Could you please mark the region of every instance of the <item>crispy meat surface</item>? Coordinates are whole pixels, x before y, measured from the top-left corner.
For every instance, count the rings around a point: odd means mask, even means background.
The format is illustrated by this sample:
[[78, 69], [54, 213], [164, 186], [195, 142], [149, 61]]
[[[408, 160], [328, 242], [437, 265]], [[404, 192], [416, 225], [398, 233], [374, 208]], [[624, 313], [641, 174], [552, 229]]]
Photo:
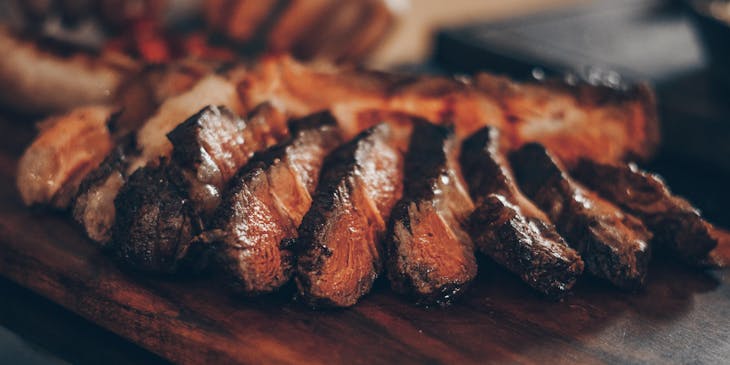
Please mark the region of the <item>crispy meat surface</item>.
[[391, 210], [402, 194], [402, 156], [395, 146], [388, 124], [380, 124], [363, 132], [350, 142], [337, 149], [327, 157], [310, 209], [305, 215], [299, 228], [299, 237], [297, 241], [298, 260], [295, 279], [301, 296], [309, 305], [343, 307], [352, 306], [364, 295], [368, 293], [382, 268], [382, 251], [381, 242]]
[[18, 161], [17, 186], [25, 205], [47, 204], [59, 209], [67, 208], [86, 174], [98, 166], [113, 147], [113, 142], [106, 124], [112, 114], [112, 109], [103, 105], [77, 108], [62, 116], [48, 118], [39, 125], [40, 133]]
[[209, 217], [220, 202], [221, 191], [238, 170], [248, 162], [255, 152], [270, 146], [283, 139], [288, 133], [285, 116], [269, 104], [262, 104], [256, 108], [245, 118], [241, 118], [225, 107], [210, 106], [206, 107], [171, 131], [167, 136], [173, 146], [172, 159], [182, 168], [189, 195], [197, 211], [204, 217]]
[[627, 212], [640, 218], [652, 232], [654, 236], [652, 243], [657, 250], [667, 252], [687, 262], [694, 263], [703, 258], [717, 245], [717, 239], [711, 235], [712, 226], [702, 218], [699, 211], [687, 201], [672, 194], [659, 176], [641, 170], [634, 164], [602, 164], [582, 159], [571, 173], [578, 180]]
[[119, 192], [114, 202], [116, 209], [116, 215], [112, 229], [113, 240], [110, 247], [115, 258], [125, 266], [139, 271], [169, 273], [175, 272], [180, 264], [181, 253], [186, 252], [187, 246], [194, 236], [202, 230], [202, 224], [184, 190], [177, 182], [182, 181], [181, 173], [177, 167], [164, 158], [157, 163], [153, 163], [135, 171]]
[[558, 297], [570, 290], [583, 270], [584, 264], [578, 253], [568, 246], [544, 213], [525, 197], [518, 188], [499, 141], [499, 133], [494, 127], [485, 127], [466, 139], [463, 144], [460, 159], [464, 176], [476, 205], [476, 209], [469, 219], [469, 231], [477, 248], [496, 262], [516, 274], [526, 283], [536, 290], [549, 296]]
[[340, 136], [333, 116], [325, 112], [292, 121], [290, 139], [259, 154], [233, 179], [211, 224], [212, 229], [203, 234], [204, 238], [216, 242], [216, 256], [223, 269], [228, 275], [235, 291], [250, 295], [270, 292], [277, 289], [291, 278], [295, 261], [291, 245], [297, 237], [297, 230], [305, 213], [309, 210], [325, 156], [340, 144]]
[[392, 212], [386, 241], [387, 253], [387, 274], [395, 291], [412, 296], [420, 303], [447, 305], [464, 291], [476, 275], [477, 269], [472, 241], [462, 227], [474, 207], [459, 173], [458, 158], [459, 146], [453, 133], [449, 128], [434, 125], [427, 121], [416, 118], [404, 164], [405, 178], [403, 198], [398, 202]]
[[616, 206], [574, 181], [565, 171], [561, 164], [540, 144], [527, 144], [509, 156], [520, 187], [548, 216], [568, 243], [580, 253], [587, 269], [591, 274], [609, 281], [620, 288], [635, 289], [643, 285], [650, 256], [650, 247], [648, 243], [652, 236], [639, 219], [622, 211]]
[[[457, 135], [465, 137], [488, 124], [497, 127], [503, 132], [508, 148], [515, 149], [528, 142], [539, 142], [545, 145], [567, 164], [572, 165], [580, 156], [599, 161], [619, 161], [627, 157], [648, 158], [652, 153], [659, 139], [654, 97], [647, 85], [639, 85], [627, 90], [617, 90], [583, 84], [572, 86], [557, 82], [517, 83], [508, 79], [485, 74], [477, 75], [473, 80], [426, 76], [417, 77], [338, 67], [321, 63], [301, 64], [286, 56], [271, 56], [265, 58], [238, 82], [238, 90], [244, 104], [250, 106], [269, 100], [295, 115], [303, 115], [324, 109], [331, 109], [344, 132], [350, 137], [362, 130], [361, 115], [368, 116], [374, 111], [411, 114], [439, 124], [454, 123]], [[312, 94], [312, 88], [320, 91]]]

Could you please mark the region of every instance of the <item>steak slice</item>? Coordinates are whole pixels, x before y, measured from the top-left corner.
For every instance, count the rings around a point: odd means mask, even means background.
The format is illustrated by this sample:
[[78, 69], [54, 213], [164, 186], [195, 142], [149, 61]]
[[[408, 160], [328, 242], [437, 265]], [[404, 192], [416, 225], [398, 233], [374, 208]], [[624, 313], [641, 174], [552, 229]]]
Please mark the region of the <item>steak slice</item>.
[[[273, 128], [267, 125], [267, 116], [272, 115], [267, 107], [257, 108], [244, 122], [227, 109], [207, 106], [184, 122], [172, 134], [173, 150], [177, 151], [172, 160], [163, 158], [159, 164], [152, 164], [133, 173], [115, 200], [115, 211], [116, 217], [112, 233], [113, 242], [112, 247], [120, 261], [132, 268], [144, 271], [170, 273], [176, 271], [182, 259], [189, 259], [193, 265], [198, 265], [204, 251], [196, 251], [197, 255], [188, 255], [191, 239], [201, 233], [207, 218], [204, 213], [215, 210], [220, 201], [217, 189], [227, 184], [234, 172], [247, 162], [255, 151], [263, 149], [274, 139], [274, 134], [267, 133]], [[180, 238], [177, 242], [171, 236], [176, 232]], [[153, 188], [144, 184], [157, 184]]]
[[324, 159], [341, 141], [336, 122], [330, 113], [324, 112], [291, 122], [291, 138], [282, 144], [273, 147], [258, 155], [232, 180], [231, 187], [227, 190], [211, 224], [212, 229], [202, 235], [203, 239], [216, 244], [216, 257], [231, 280], [234, 290], [250, 295], [271, 292], [279, 288], [291, 278], [295, 261], [291, 245], [297, 236], [297, 230], [305, 213], [309, 210]]
[[446, 305], [462, 293], [476, 275], [477, 268], [472, 241], [462, 226], [474, 207], [461, 179], [457, 159], [459, 147], [452, 129], [434, 125], [424, 120], [414, 118], [414, 126], [404, 164], [405, 178], [403, 197], [396, 205], [391, 216], [386, 242], [387, 254], [387, 271], [393, 290], [414, 297], [418, 303]]
[[112, 229], [113, 239], [110, 247], [116, 259], [127, 267], [146, 272], [172, 273], [176, 271], [180, 262], [178, 252], [185, 251], [185, 247], [197, 233], [203, 229], [202, 224], [184, 190], [178, 183], [182, 178], [180, 170], [168, 160], [162, 158], [158, 164], [153, 163], [137, 170], [130, 176], [128, 181], [120, 190], [115, 200], [116, 216]]
[[98, 167], [87, 175], [81, 184], [72, 206], [72, 214], [74, 219], [84, 230], [89, 238], [96, 242], [102, 247], [106, 247], [111, 239], [111, 229], [115, 219], [115, 213], [114, 201], [118, 192], [128, 179], [129, 155], [135, 153], [133, 145], [129, 139], [117, 145]]
[[566, 238], [567, 242], [581, 254], [587, 270], [595, 276], [606, 279], [618, 287], [625, 289], [635, 289], [643, 285], [650, 256], [650, 247], [647, 242], [653, 237], [639, 219], [622, 211], [616, 206], [583, 187], [568, 176], [561, 164], [540, 144], [527, 144], [509, 156], [520, 187], [548, 216], [558, 229], [559, 233]]
[[701, 217], [700, 212], [687, 201], [672, 194], [663, 181], [656, 175], [641, 170], [634, 164], [604, 164], [582, 159], [572, 172], [575, 178], [627, 212], [640, 218], [654, 235], [652, 242], [656, 248], [669, 253], [686, 262], [695, 263], [706, 256], [718, 243], [711, 233], [712, 227]]
[[382, 267], [382, 253], [381, 240], [392, 208], [402, 194], [402, 154], [397, 150], [390, 128], [387, 124], [379, 124], [361, 133], [353, 140], [337, 149], [327, 157], [311, 206], [301, 222], [297, 244], [298, 262], [295, 279], [301, 296], [311, 306], [349, 307], [353, 305], [370, 290]]
[[26, 205], [49, 205], [59, 209], [67, 209], [85, 176], [99, 165], [114, 146], [107, 124], [114, 110], [105, 106], [77, 107], [64, 115], [48, 118], [39, 124], [40, 133], [26, 150], [18, 162], [16, 182], [21, 198]]
[[182, 169], [188, 193], [196, 210], [204, 217], [209, 217], [220, 202], [221, 191], [238, 170], [248, 162], [255, 152], [268, 147], [283, 139], [288, 133], [285, 116], [268, 103], [264, 103], [255, 108], [244, 120], [225, 107], [207, 106], [195, 115], [179, 125], [167, 135], [173, 146], [172, 158]]
[[549, 296], [561, 296], [572, 288], [578, 277], [583, 271], [584, 264], [578, 253], [568, 246], [544, 213], [525, 197], [517, 186], [499, 141], [499, 131], [493, 127], [484, 127], [463, 142], [460, 159], [465, 179], [477, 208], [469, 219], [469, 231], [478, 249], [499, 264], [516, 274], [526, 283], [538, 291]]

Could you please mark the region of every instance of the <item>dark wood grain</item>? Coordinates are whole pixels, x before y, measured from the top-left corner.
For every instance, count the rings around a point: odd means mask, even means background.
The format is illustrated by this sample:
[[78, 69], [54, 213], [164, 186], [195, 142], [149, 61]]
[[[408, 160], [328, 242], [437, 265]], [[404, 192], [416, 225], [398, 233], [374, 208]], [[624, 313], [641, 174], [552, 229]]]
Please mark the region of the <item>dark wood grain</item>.
[[647, 289], [635, 294], [623, 293], [591, 278], [582, 278], [574, 293], [559, 303], [541, 298], [513, 276], [481, 258], [479, 277], [464, 299], [448, 309], [415, 307], [392, 293], [382, 282], [352, 310], [312, 311], [290, 300], [290, 292], [250, 300], [231, 297], [214, 275], [198, 278], [145, 277], [122, 272], [88, 241], [65, 214], [25, 210], [13, 185], [16, 159], [33, 134], [31, 127], [0, 119], [0, 274], [38, 293], [92, 321], [172, 361], [182, 363], [528, 363], [722, 363], [730, 357], [730, 271], [702, 272], [659, 260], [651, 266]]

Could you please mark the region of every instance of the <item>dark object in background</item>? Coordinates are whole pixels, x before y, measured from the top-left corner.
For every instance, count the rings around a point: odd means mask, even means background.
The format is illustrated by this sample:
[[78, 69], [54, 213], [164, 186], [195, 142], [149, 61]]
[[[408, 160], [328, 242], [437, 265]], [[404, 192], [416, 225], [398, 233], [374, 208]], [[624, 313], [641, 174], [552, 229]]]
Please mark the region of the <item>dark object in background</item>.
[[686, 3], [703, 41], [713, 74], [722, 79], [723, 83], [730, 88], [730, 1], [724, 0], [685, 0]]

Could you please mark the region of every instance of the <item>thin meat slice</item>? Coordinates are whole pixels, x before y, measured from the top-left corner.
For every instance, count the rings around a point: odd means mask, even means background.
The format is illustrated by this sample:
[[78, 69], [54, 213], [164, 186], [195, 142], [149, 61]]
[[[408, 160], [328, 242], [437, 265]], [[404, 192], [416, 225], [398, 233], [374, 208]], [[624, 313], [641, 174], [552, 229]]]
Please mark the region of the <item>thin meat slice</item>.
[[652, 243], [656, 249], [669, 253], [689, 263], [694, 263], [703, 258], [717, 245], [717, 239], [713, 237], [711, 225], [702, 218], [699, 211], [687, 201], [672, 194], [663, 181], [656, 175], [641, 170], [634, 164], [603, 164], [584, 159], [578, 163], [572, 173], [575, 178], [624, 210], [640, 218], [654, 235]]
[[216, 256], [221, 267], [227, 274], [235, 291], [249, 295], [272, 292], [291, 279], [295, 260], [291, 245], [297, 236], [297, 230], [305, 213], [309, 210], [325, 156], [340, 144], [340, 136], [334, 119], [329, 113], [323, 112], [290, 122], [292, 138], [259, 154], [234, 178], [211, 224], [212, 229], [202, 235], [203, 239], [216, 244]]
[[387, 265], [388, 276], [395, 291], [414, 297], [418, 303], [447, 305], [465, 290], [474, 278], [477, 272], [473, 243], [462, 226], [474, 207], [459, 173], [458, 158], [459, 146], [451, 129], [434, 125], [425, 120], [415, 119], [409, 146], [404, 165], [405, 177], [403, 198], [397, 203], [392, 213], [386, 243], [388, 256]]
[[648, 243], [652, 236], [639, 219], [622, 211], [616, 206], [576, 182], [567, 174], [562, 166], [543, 146], [536, 144], [527, 144], [509, 156], [520, 188], [540, 208], [545, 212], [569, 244], [578, 251], [584, 260], [586, 269], [595, 276], [606, 279], [618, 287], [626, 289], [635, 289], [644, 285], [650, 254], [650, 247]]
[[[163, 158], [135, 171], [123, 187], [114, 201], [116, 218], [113, 226], [111, 247], [121, 263], [140, 271], [174, 273], [187, 258], [195, 265], [199, 263], [196, 256], [203, 258], [203, 252], [196, 251], [190, 256], [188, 251], [193, 237], [199, 235], [204, 227], [206, 210], [213, 211], [219, 203], [218, 193], [209, 193], [228, 184], [234, 171], [246, 164], [254, 152], [264, 149], [275, 141], [275, 135], [268, 133], [273, 129], [263, 120], [257, 120], [261, 115], [265, 118], [271, 111], [264, 107], [258, 109], [248, 118], [241, 120], [228, 109], [208, 106], [181, 124], [179, 129], [173, 131], [171, 141], [178, 151], [171, 159]], [[194, 142], [205, 146], [187, 154], [185, 148], [194, 148]], [[201, 193], [196, 188], [207, 192]]]
[[67, 208], [86, 174], [98, 166], [114, 146], [107, 124], [114, 110], [105, 106], [90, 106], [77, 108], [62, 116], [47, 118], [40, 126], [40, 133], [24, 153], [18, 162], [17, 185], [25, 205], [47, 204], [59, 209]]
[[295, 279], [301, 296], [309, 305], [318, 306], [348, 307], [355, 304], [361, 297], [369, 292], [383, 265], [381, 242], [392, 207], [400, 198], [402, 191], [402, 157], [395, 144], [388, 124], [379, 124], [359, 134], [355, 139], [336, 150], [326, 159], [321, 177], [314, 195], [312, 205], [302, 221], [297, 242], [298, 261]]
[[187, 190], [197, 211], [204, 217], [209, 217], [220, 202], [220, 196], [225, 185], [235, 174], [256, 152], [283, 140], [288, 133], [285, 116], [266, 102], [255, 108], [244, 120], [225, 107], [209, 106], [179, 125], [167, 135], [173, 146], [172, 159], [182, 168]]
[[487, 127], [472, 135], [463, 143], [460, 160], [466, 181], [477, 208], [469, 219], [469, 231], [478, 249], [499, 264], [516, 274], [526, 283], [536, 290], [549, 296], [561, 296], [572, 288], [578, 278], [583, 271], [584, 264], [578, 253], [568, 246], [544, 213], [525, 197], [517, 186], [511, 170], [503, 153], [499, 133], [496, 128]]

